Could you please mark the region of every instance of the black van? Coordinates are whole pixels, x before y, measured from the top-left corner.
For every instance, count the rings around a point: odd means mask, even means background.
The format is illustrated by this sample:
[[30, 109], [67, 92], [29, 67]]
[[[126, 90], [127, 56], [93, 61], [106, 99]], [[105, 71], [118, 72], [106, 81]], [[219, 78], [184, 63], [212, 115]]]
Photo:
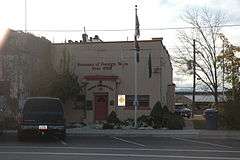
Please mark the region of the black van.
[[61, 139], [65, 139], [66, 135], [65, 120], [64, 115], [63, 106], [61, 102], [58, 98], [44, 97], [31, 97], [29, 98], [28, 98], [24, 101], [23, 106], [19, 113], [18, 117], [17, 134], [19, 140], [22, 140], [28, 136], [33, 134], [36, 135], [52, 134], [57, 137]]

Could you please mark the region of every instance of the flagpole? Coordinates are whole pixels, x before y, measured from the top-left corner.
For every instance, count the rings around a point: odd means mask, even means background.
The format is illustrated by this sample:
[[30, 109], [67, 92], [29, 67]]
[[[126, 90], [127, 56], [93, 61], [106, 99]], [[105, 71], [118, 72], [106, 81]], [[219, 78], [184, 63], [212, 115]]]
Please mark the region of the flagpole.
[[134, 66], [135, 70], [135, 78], [134, 76], [135, 82], [135, 91], [134, 106], [135, 110], [134, 115], [134, 127], [137, 128], [137, 110], [138, 104], [137, 89], [137, 52], [138, 52], [136, 48], [135, 53], [135, 62], [134, 60], [135, 64], [135, 68]]
[[25, 34], [27, 31], [27, 0], [25, 0]]
[[[137, 89], [137, 62], [138, 64], [137, 60], [138, 56], [137, 58], [138, 54], [138, 48], [136, 46], [137, 37], [136, 30], [135, 31], [134, 39], [135, 41], [135, 56], [134, 60], [135, 58], [134, 63], [135, 63], [134, 66], [134, 73], [135, 71], [134, 78], [135, 86], [135, 90], [134, 95], [135, 93], [134, 100], [134, 128], [137, 128], [137, 110], [138, 104]], [[137, 5], [135, 5], [136, 21], [137, 24]], [[136, 28], [137, 30], [137, 25]]]

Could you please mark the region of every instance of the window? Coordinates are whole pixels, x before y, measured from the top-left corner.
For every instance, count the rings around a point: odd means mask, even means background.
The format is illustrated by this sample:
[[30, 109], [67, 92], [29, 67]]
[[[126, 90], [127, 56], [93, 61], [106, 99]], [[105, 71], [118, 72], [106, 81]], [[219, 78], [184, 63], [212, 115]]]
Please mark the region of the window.
[[[138, 95], [138, 100], [139, 104], [138, 109], [141, 110], [149, 110], [150, 108], [149, 102], [150, 100], [150, 96], [148, 95]], [[133, 106], [134, 99], [134, 95], [126, 95], [126, 109], [133, 110], [134, 110], [134, 104]]]
[[48, 112], [53, 112], [62, 113], [63, 111], [61, 102], [59, 100], [49, 99], [29, 99], [31, 100], [27, 100], [25, 104], [23, 112], [31, 113], [32, 112], [45, 112], [43, 113]]

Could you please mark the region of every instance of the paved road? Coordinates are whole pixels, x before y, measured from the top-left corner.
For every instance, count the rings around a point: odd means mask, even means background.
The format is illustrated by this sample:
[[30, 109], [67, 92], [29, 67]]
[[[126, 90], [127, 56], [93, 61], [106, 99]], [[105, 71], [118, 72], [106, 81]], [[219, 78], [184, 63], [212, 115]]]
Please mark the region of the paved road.
[[138, 137], [123, 137], [125, 138], [110, 136], [68, 136], [66, 141], [62, 141], [55, 137], [47, 136], [49, 137], [31, 138], [23, 142], [18, 142], [15, 133], [6, 133], [0, 137], [0, 159], [9, 160], [21, 159], [22, 160], [30, 160], [34, 159], [39, 160], [71, 160], [86, 160], [84, 159], [93, 160], [93, 159], [104, 160], [112, 159], [119, 160], [123, 160], [127, 159], [134, 160], [157, 160], [161, 159], [168, 160], [178, 160], [189, 159], [200, 160], [204, 159], [225, 160], [240, 160], [240, 140], [234, 139], [209, 139], [203, 138], [199, 139], [187, 138], [146, 137], [142, 138]]

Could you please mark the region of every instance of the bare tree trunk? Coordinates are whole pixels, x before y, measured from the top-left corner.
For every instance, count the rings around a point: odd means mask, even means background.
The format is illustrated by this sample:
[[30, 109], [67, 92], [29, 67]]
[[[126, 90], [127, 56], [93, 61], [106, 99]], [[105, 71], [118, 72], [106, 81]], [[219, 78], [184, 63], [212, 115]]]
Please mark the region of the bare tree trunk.
[[[214, 46], [214, 75], [215, 79], [214, 88], [214, 92], [215, 106], [218, 106], [218, 82], [217, 67], [217, 61], [216, 54], [215, 45]], [[215, 44], [215, 42], [213, 43]]]
[[215, 85], [214, 90], [214, 94], [215, 106], [218, 106], [218, 85]]

